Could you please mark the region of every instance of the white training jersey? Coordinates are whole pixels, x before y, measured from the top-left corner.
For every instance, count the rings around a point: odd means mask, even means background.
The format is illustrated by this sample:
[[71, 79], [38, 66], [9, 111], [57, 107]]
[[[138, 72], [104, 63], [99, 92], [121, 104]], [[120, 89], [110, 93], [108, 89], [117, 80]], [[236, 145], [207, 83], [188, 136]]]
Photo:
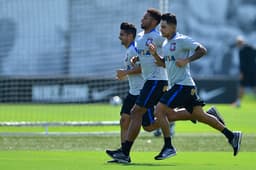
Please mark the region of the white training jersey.
[[[133, 95], [139, 95], [142, 88], [144, 84], [144, 80], [141, 74], [130, 74], [132, 75], [128, 75], [129, 89], [129, 93]], [[130, 70], [134, 68], [130, 61], [132, 57], [137, 56], [138, 56], [137, 50], [135, 46], [134, 42], [130, 44], [126, 51], [125, 58], [125, 66], [127, 70]], [[136, 63], [137, 67], [139, 64], [140, 63]]]
[[150, 32], [145, 34], [144, 31], [138, 34], [136, 41], [137, 45], [136, 46], [138, 50], [139, 58], [142, 70], [142, 75], [145, 80], [167, 80], [167, 75], [166, 70], [162, 67], [156, 65], [154, 57], [151, 55], [148, 48], [148, 44], [152, 43], [157, 46], [158, 51], [161, 51], [161, 48], [164, 41], [165, 40], [156, 29], [154, 29]]
[[185, 35], [181, 34], [177, 32], [172, 38], [172, 39], [167, 40], [167, 38], [163, 44], [163, 55], [165, 60], [166, 70], [167, 68], [168, 80], [169, 86], [171, 87], [176, 84], [183, 85], [191, 86], [195, 86], [195, 82], [192, 78], [190, 71], [190, 66], [189, 62], [185, 67], [180, 67], [176, 66], [175, 61], [178, 59], [184, 59], [190, 56], [190, 52], [195, 50], [200, 44], [189, 37]]

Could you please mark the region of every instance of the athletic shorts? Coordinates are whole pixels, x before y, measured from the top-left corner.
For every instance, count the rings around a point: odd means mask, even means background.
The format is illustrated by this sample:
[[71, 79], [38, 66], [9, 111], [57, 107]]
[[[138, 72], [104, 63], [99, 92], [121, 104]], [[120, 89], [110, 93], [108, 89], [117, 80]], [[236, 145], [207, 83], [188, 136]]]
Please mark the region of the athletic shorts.
[[136, 104], [142, 107], [149, 108], [151, 108], [155, 106], [158, 102], [166, 90], [167, 90], [168, 84], [167, 80], [147, 80], [144, 85], [141, 91], [139, 96], [136, 101]]
[[205, 105], [204, 101], [201, 100], [197, 93], [196, 87], [194, 86], [190, 86], [178, 85], [176, 84], [169, 90], [164, 94], [160, 100], [161, 103], [166, 105], [171, 108], [186, 108], [187, 111], [191, 113], [193, 112], [193, 107], [198, 106], [203, 106]]
[[[136, 99], [137, 99], [139, 95], [133, 95], [129, 93], [128, 94], [125, 99], [122, 106], [120, 113], [120, 115], [125, 114], [131, 115], [130, 114], [130, 112], [134, 105], [135, 105]], [[143, 115], [142, 126], [147, 126], [151, 125], [154, 121], [154, 107], [147, 109], [147, 112]]]
[[248, 73], [250, 74], [246, 73], [243, 75], [243, 79], [241, 80], [240, 81], [240, 85], [244, 87], [256, 87], [256, 73]]

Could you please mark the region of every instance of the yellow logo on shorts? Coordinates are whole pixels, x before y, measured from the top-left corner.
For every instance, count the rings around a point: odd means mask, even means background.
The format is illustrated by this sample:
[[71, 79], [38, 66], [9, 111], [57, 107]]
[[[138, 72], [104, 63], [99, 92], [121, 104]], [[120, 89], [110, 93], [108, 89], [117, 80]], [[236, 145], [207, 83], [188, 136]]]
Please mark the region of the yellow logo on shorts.
[[194, 96], [196, 94], [197, 90], [193, 88], [192, 90], [191, 88], [191, 95]]
[[164, 86], [163, 88], [163, 92], [166, 92], [168, 90], [168, 86]]

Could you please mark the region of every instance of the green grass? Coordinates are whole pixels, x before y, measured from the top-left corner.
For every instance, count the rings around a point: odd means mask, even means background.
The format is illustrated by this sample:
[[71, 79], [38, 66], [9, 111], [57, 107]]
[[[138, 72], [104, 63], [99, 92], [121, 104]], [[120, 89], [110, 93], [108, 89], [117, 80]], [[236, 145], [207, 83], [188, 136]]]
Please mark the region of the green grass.
[[91, 120], [89, 121], [112, 120], [117, 120], [119, 116], [120, 106], [112, 106], [108, 104], [0, 104], [0, 122], [11, 121], [46, 121], [50, 122], [63, 121], [86, 121]]
[[[7, 132], [45, 132], [45, 127], [0, 127], [0, 166], [0, 170], [13, 170], [17, 169], [22, 170], [59, 170], [99, 170], [103, 169], [110, 170], [128, 169], [141, 170], [149, 169], [161, 170], [165, 169], [180, 170], [188, 169], [189, 170], [239, 170], [243, 169], [250, 170], [255, 170], [256, 152], [256, 126], [255, 122], [256, 118], [255, 110], [256, 102], [255, 98], [247, 95], [242, 104], [242, 108], [234, 108], [229, 105], [216, 105], [218, 109], [222, 114], [228, 127], [233, 130], [239, 130], [243, 131], [243, 137], [241, 151], [237, 157], [233, 157], [232, 153], [232, 149], [222, 134], [208, 126], [199, 123], [195, 125], [188, 121], [180, 121], [176, 123], [176, 133], [173, 142], [178, 151], [178, 155], [163, 161], [155, 161], [153, 158], [159, 151], [163, 143], [162, 137], [158, 138], [153, 137], [151, 133], [142, 133], [135, 142], [131, 155], [132, 160], [132, 164], [128, 165], [118, 164], [109, 164], [105, 162], [110, 159], [103, 151], [108, 148], [115, 148], [119, 147], [120, 139], [118, 133], [114, 134], [97, 135], [78, 135], [74, 136], [70, 135], [38, 135], [34, 136], [28, 135], [23, 136], [10, 133], [7, 135], [2, 135]], [[11, 121], [47, 121], [51, 122], [60, 121], [109, 121], [118, 120], [120, 107], [116, 107], [104, 104], [74, 105], [27, 105], [29, 104], [12, 105], [0, 104], [0, 122]], [[119, 131], [119, 126], [101, 126], [97, 127], [48, 127], [49, 132], [98, 132]], [[206, 110], [210, 105], [205, 106]]]
[[100, 169], [109, 170], [124, 170], [129, 169], [138, 170], [142, 170], [146, 169], [151, 170], [161, 170], [165, 169], [180, 170], [227, 170], [239, 170], [243, 169], [250, 170], [254, 170], [255, 166], [256, 152], [247, 152], [240, 155], [236, 158], [230, 157], [229, 153], [221, 152], [186, 152], [180, 153], [175, 157], [166, 160], [160, 161], [156, 161], [151, 158], [157, 153], [149, 152], [146, 153], [142, 152], [137, 152], [132, 154], [134, 159], [133, 163], [129, 165], [117, 164], [109, 164], [105, 162], [109, 159], [105, 156], [103, 152], [57, 152], [51, 151], [45, 152], [21, 151], [17, 152], [0, 152], [0, 168], [7, 170], [13, 170], [17, 169], [22, 170], [91, 170], [102, 170]]
[[[113, 106], [106, 104], [78, 104], [74, 105], [70, 104], [64, 105], [39, 105], [35, 104], [31, 105], [27, 104], [22, 105], [4, 104], [0, 104], [0, 122], [12, 121], [15, 122], [25, 121], [38, 122], [47, 122], [80, 121], [118, 121], [120, 117], [120, 106]], [[243, 101], [241, 108], [235, 108], [229, 105], [224, 105], [220, 104], [216, 105], [218, 109], [222, 114], [225, 120], [228, 127], [232, 129], [236, 129], [241, 130], [247, 133], [255, 133], [256, 128], [255, 123], [256, 116], [255, 111], [256, 100], [252, 96], [247, 96]], [[116, 125], [111, 127], [48, 127], [49, 132], [80, 132], [103, 131], [118, 131], [119, 129]], [[215, 133], [215, 130], [203, 124], [194, 125], [189, 122], [185, 121], [179, 121], [176, 125], [177, 131], [181, 133], [198, 132], [208, 132]], [[0, 132], [45, 132], [45, 127], [0, 127]], [[210, 107], [208, 104], [205, 108], [206, 109]]]

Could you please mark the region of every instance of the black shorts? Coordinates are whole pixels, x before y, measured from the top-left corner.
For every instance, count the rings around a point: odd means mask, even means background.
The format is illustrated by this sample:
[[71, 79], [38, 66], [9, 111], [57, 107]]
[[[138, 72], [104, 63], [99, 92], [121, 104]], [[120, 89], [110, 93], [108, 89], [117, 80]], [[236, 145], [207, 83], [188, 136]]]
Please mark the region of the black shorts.
[[243, 75], [243, 79], [241, 80], [240, 81], [240, 85], [244, 87], [256, 87], [256, 73], [246, 73]]
[[194, 86], [190, 86], [178, 85], [176, 84], [169, 90], [164, 94], [160, 100], [161, 103], [166, 105], [171, 108], [186, 108], [187, 111], [191, 113], [193, 112], [193, 107], [196, 106], [203, 106], [205, 105], [204, 101], [201, 100], [197, 93], [196, 87]]
[[168, 84], [167, 80], [147, 80], [144, 85], [141, 91], [139, 96], [136, 101], [136, 104], [142, 107], [149, 108], [151, 108], [155, 106], [166, 90], [168, 85]]
[[[121, 110], [120, 115], [125, 114], [131, 115], [130, 114], [130, 112], [134, 105], [135, 105], [136, 99], [137, 99], [139, 95], [133, 95], [129, 93], [128, 94], [125, 99], [122, 106]], [[153, 123], [154, 123], [154, 107], [147, 109], [147, 112], [143, 115], [142, 126], [148, 126]]]

